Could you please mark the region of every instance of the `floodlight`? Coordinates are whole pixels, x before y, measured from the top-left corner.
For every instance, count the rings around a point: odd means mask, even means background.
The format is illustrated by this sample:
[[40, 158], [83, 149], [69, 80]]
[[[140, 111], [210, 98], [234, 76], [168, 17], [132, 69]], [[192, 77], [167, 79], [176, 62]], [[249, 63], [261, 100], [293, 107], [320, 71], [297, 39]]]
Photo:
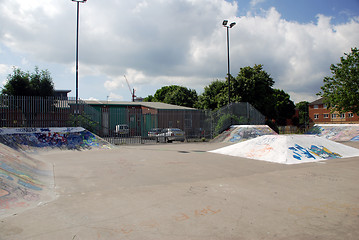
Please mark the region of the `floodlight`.
[[78, 121], [79, 109], [78, 98], [79, 100], [78, 89], [78, 85], [79, 81], [78, 76], [78, 67], [79, 63], [78, 56], [79, 35], [79, 11], [80, 3], [86, 3], [87, 0], [72, 0], [70, 1], [76, 2], [77, 8], [77, 21], [76, 40], [76, 102], [75, 121], [75, 125], [78, 126]]
[[230, 65], [229, 48], [229, 29], [236, 25], [236, 23], [234, 22], [230, 23], [229, 27], [228, 24], [228, 20], [223, 20], [222, 26], [226, 27], [227, 37], [227, 46], [228, 68], [228, 73], [227, 71], [228, 77], [228, 104], [232, 103], [231, 102], [230, 97]]

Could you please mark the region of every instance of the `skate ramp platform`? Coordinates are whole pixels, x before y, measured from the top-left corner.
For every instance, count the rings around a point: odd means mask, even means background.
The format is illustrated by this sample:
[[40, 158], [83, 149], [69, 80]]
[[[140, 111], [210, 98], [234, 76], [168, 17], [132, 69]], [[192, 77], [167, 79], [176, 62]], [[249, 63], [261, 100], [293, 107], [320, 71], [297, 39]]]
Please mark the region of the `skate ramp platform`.
[[237, 143], [243, 141], [244, 141], [265, 135], [276, 135], [278, 134], [267, 125], [232, 125], [229, 130], [225, 131], [218, 136], [212, 141], [215, 142], [222, 142]]
[[87, 130], [81, 127], [62, 127], [58, 128], [0, 128], [0, 142], [14, 149], [29, 152], [40, 150], [49, 150], [53, 149], [68, 150], [78, 150], [98, 148], [103, 148], [105, 149], [112, 148], [112, 145], [106, 141]]
[[35, 159], [37, 153], [44, 151], [63, 150], [78, 150], [103, 148], [107, 149], [113, 146], [104, 140], [81, 127], [75, 128], [0, 128], [0, 218], [12, 215], [40, 205], [53, 200], [56, 196], [54, 189], [53, 165], [52, 164]]
[[307, 133], [307, 134], [311, 134], [326, 138], [327, 139], [334, 141], [342, 142], [349, 141], [359, 141], [359, 124], [315, 124]]
[[53, 168], [51, 164], [42, 162], [30, 157], [24, 153], [15, 150], [1, 143], [0, 144], [0, 219], [46, 203], [55, 199], [54, 187]]
[[259, 137], [247, 141], [241, 142], [215, 150], [209, 151], [214, 153], [265, 161], [284, 164], [297, 164], [302, 163], [324, 161], [322, 160], [359, 156], [359, 149], [351, 147], [320, 137], [313, 135], [267, 135]]

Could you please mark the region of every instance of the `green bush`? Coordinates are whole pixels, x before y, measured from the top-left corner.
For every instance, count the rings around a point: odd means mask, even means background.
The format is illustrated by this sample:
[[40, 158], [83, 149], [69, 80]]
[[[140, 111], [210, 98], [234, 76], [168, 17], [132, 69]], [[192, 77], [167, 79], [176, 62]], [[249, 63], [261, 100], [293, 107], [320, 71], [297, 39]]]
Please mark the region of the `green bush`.
[[215, 132], [218, 134], [222, 131], [229, 127], [230, 126], [234, 124], [243, 124], [247, 123], [247, 119], [244, 117], [243, 116], [239, 118], [238, 116], [231, 114], [226, 114], [220, 117], [222, 118], [219, 119], [215, 128]]
[[90, 116], [86, 115], [78, 115], [76, 116], [73, 114], [70, 115], [70, 120], [68, 121], [68, 125], [73, 126], [78, 126], [82, 127], [91, 132], [96, 133], [97, 133], [97, 129], [99, 129], [99, 123], [92, 120], [91, 120]]

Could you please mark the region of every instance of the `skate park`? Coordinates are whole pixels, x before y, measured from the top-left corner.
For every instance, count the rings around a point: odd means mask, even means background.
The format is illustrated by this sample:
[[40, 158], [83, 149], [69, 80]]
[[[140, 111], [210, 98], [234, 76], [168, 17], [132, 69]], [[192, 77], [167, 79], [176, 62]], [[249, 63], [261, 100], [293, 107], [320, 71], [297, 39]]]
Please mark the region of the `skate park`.
[[[301, 138], [306, 136], [264, 135], [236, 142], [224, 141], [162, 144], [112, 145], [82, 128], [35, 129], [1, 131], [1, 165], [0, 176], [2, 187], [0, 194], [0, 239], [356, 239], [358, 235], [359, 212], [358, 195], [359, 144], [355, 137], [348, 141], [335, 142], [319, 136], [309, 135], [310, 138], [319, 138], [318, 142], [309, 143], [308, 148]], [[277, 152], [266, 160], [259, 159], [255, 152], [270, 156], [270, 148], [274, 148], [287, 147], [290, 156], [302, 157], [311, 156], [316, 157], [315, 161], [303, 161], [299, 164], [274, 162], [279, 157]], [[232, 148], [231, 152], [238, 152], [250, 148], [239, 146], [252, 141], [252, 156], [232, 156], [227, 148]], [[272, 140], [283, 137], [287, 140], [287, 145]], [[235, 127], [242, 136], [253, 136], [254, 134], [242, 134], [245, 130]], [[263, 127], [250, 130], [264, 133]], [[315, 152], [313, 146], [322, 147]], [[280, 154], [289, 154], [281, 150]], [[268, 145], [271, 140], [275, 145]]]
[[82, 240], [288, 240], [359, 240], [359, 54], [359, 0], [337, 1], [270, 1], [266, 0], [172, 1], [96, 1], [78, 0], [56, 1], [16, 1], [0, 1], [2, 23], [0, 46], [1, 61], [0, 66], [0, 224], [0, 240]]

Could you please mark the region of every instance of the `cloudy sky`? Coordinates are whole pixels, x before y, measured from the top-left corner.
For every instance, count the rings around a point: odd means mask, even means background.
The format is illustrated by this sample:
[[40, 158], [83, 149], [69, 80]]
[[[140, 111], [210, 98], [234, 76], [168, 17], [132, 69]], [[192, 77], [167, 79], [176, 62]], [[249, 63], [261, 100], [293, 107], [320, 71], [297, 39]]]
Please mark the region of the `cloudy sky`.
[[[359, 0], [177, 0], [134, 0], [130, 1], [118, 0], [90, 0], [80, 4], [79, 95], [81, 99], [91, 99], [121, 101], [131, 101], [131, 95], [124, 74], [139, 98], [152, 95], [162, 86], [175, 84], [194, 89], [200, 94], [205, 86], [217, 79], [225, 79], [227, 71], [226, 29], [221, 25], [224, 19], [237, 23], [230, 31], [230, 50], [231, 72], [235, 77], [241, 68], [261, 63], [275, 81], [275, 87], [286, 91], [294, 102], [316, 100], [316, 95], [323, 83], [323, 77], [330, 75], [330, 64], [339, 62], [341, 56], [350, 51], [352, 47], [359, 47]], [[35, 66], [50, 71], [56, 89], [71, 90], [70, 96], [75, 96], [76, 3], [69, 0], [0, 0], [0, 88], [5, 82], [14, 65], [32, 73]]]

